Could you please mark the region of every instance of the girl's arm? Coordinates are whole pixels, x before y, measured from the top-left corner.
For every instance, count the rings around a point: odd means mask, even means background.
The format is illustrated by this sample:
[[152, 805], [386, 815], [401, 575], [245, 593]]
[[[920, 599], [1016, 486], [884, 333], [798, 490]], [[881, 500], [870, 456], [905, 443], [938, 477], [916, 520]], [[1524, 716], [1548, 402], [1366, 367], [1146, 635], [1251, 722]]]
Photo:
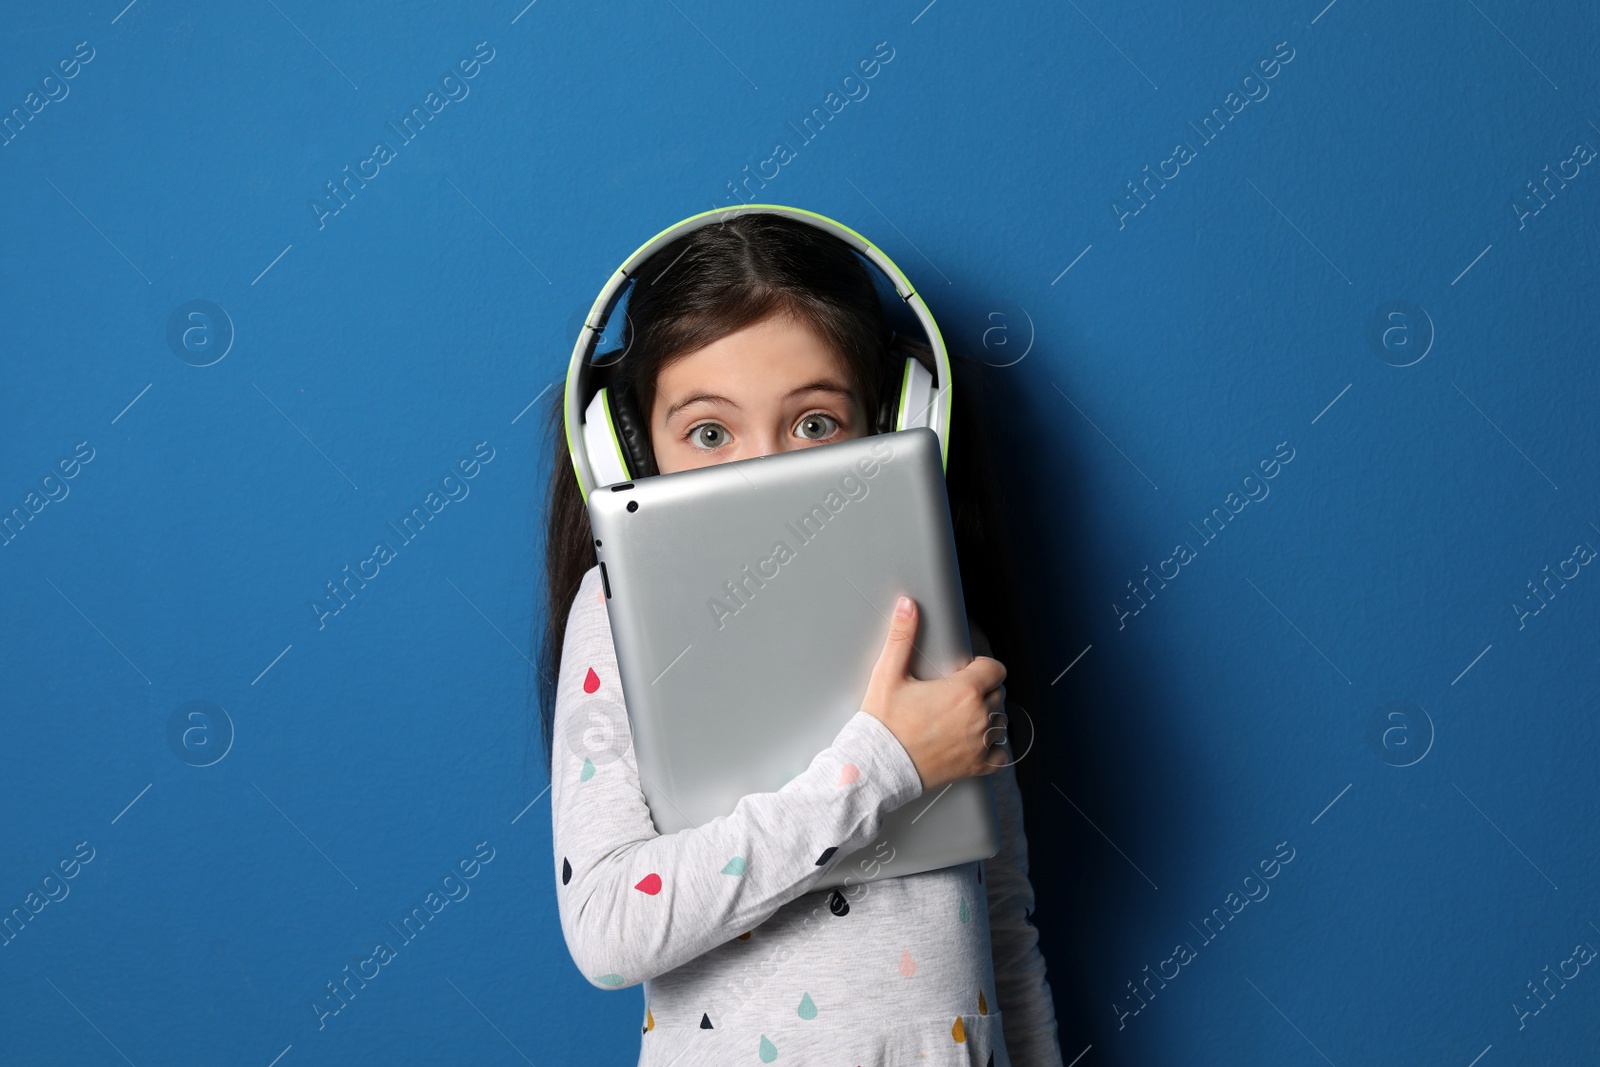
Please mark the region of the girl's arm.
[[[1028, 875], [1027, 844], [1024, 830], [1022, 801], [1014, 766], [1006, 766], [991, 775], [1002, 836], [1001, 851], [982, 863], [989, 911], [995, 984], [1007, 1050], [1015, 1067], [1061, 1067], [1063, 1061], [1058, 1040], [1056, 1019], [1044, 959], [1038, 947], [1038, 932], [1026, 916], [1034, 909], [1035, 897]], [[975, 654], [991, 654], [985, 635], [968, 621]]]
[[556, 699], [551, 780], [553, 840], [560, 919], [570, 954], [589, 982], [604, 990], [628, 987], [667, 971], [757, 927], [783, 905], [808, 891], [835, 862], [872, 843], [885, 815], [922, 794], [921, 777], [908, 753], [880, 719], [860, 710], [806, 769], [775, 792], [746, 795], [731, 814], [674, 834], [658, 835], [641, 789], [598, 572], [594, 567], [584, 576], [569, 614]]

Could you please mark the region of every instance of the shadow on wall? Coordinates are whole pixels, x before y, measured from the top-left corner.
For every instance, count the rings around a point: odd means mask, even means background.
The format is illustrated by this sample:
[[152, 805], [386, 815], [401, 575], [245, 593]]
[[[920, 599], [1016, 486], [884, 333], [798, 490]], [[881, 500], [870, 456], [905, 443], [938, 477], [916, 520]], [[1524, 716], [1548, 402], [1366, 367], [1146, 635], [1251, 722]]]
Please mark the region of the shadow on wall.
[[[1167, 842], [1195, 840], [1200, 828], [1166, 798], [1188, 794], [1191, 772], [1177, 759], [1186, 729], [1174, 729], [1142, 683], [1149, 670], [1130, 658], [1135, 652], [1095, 610], [1107, 587], [1086, 534], [1092, 508], [1076, 491], [1086, 480], [1072, 453], [1060, 444], [1065, 419], [1080, 417], [1049, 382], [1037, 380], [1051, 368], [1071, 368], [1075, 361], [1064, 353], [1048, 359], [1035, 348], [1029, 361], [1003, 367], [997, 357], [986, 374], [995, 410], [1015, 413], [990, 427], [995, 457], [1009, 457], [997, 470], [1005, 508], [1013, 520], [1022, 598], [1036, 605], [1030, 625], [1041, 697], [1039, 740], [1031, 757], [1041, 760], [1038, 794], [1025, 797], [1030, 873], [1037, 900], [1034, 915], [1053, 993], [1064, 1060], [1069, 1061], [1089, 1044], [1110, 1052], [1118, 1026], [1112, 1003], [1127, 991], [1108, 986], [1096, 961], [1115, 954], [1114, 945], [1145, 940], [1129, 926], [1141, 922], [1161, 880], [1179, 872], [1157, 869], [1141, 857], [1160, 857]], [[1071, 382], [1056, 382], [1071, 396]]]

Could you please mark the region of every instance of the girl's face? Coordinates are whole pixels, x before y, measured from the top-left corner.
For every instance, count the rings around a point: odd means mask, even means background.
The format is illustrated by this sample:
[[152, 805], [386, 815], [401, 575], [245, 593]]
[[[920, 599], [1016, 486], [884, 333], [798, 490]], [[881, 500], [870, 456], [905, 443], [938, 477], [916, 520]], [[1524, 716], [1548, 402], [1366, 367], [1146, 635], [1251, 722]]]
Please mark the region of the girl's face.
[[860, 399], [850, 384], [844, 360], [809, 327], [779, 314], [750, 325], [671, 363], [659, 373], [648, 421], [658, 470], [662, 474], [856, 438], [867, 431]]

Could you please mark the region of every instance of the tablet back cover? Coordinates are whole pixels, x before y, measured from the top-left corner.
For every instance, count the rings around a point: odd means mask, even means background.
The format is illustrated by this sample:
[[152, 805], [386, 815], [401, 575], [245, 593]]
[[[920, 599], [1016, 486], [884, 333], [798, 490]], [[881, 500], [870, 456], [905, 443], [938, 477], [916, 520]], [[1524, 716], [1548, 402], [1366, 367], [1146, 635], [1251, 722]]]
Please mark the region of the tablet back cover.
[[[932, 429], [916, 428], [647, 478], [592, 491], [588, 506], [607, 593], [609, 615], [642, 788], [658, 832], [673, 833], [730, 813], [746, 793], [776, 791], [802, 771], [861, 707], [897, 595], [913, 596], [922, 612], [910, 669], [917, 678], [936, 678], [967, 665], [972, 657], [938, 439]], [[877, 843], [839, 861], [814, 889], [910, 874], [992, 856], [1001, 844], [991, 781], [980, 775], [923, 796], [886, 816]]]

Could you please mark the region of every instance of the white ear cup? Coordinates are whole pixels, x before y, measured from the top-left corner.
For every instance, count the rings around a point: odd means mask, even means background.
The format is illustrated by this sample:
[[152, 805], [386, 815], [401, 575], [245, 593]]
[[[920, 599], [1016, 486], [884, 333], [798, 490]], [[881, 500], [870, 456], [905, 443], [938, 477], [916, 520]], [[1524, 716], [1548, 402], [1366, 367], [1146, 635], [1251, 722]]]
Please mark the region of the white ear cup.
[[893, 429], [900, 430], [916, 427], [938, 427], [934, 417], [938, 412], [933, 403], [932, 374], [916, 359], [907, 356], [899, 408]]
[[611, 423], [607, 388], [602, 387], [592, 398], [585, 412], [583, 423], [583, 444], [595, 482], [595, 488], [627, 481], [629, 477], [625, 468], [620, 445]]

